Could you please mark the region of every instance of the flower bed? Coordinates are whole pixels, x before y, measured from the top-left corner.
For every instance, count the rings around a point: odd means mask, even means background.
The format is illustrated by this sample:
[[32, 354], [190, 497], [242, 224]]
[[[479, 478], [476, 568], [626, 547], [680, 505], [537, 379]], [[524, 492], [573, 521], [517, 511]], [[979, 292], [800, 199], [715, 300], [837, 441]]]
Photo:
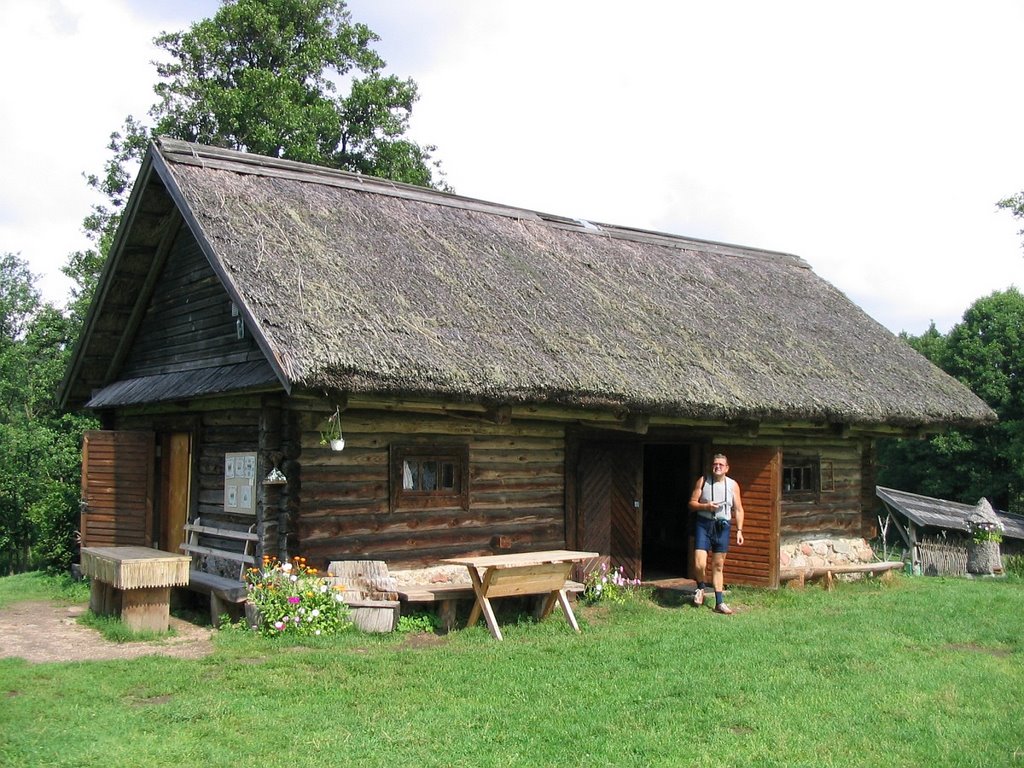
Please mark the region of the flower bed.
[[296, 557], [290, 562], [281, 562], [270, 556], [264, 558], [260, 567], [250, 569], [245, 573], [248, 592], [247, 601], [252, 610], [247, 610], [251, 628], [267, 636], [288, 635], [314, 636], [334, 634], [352, 626], [348, 607], [343, 599], [344, 585], [330, 586], [316, 569], [308, 567], [304, 558]]

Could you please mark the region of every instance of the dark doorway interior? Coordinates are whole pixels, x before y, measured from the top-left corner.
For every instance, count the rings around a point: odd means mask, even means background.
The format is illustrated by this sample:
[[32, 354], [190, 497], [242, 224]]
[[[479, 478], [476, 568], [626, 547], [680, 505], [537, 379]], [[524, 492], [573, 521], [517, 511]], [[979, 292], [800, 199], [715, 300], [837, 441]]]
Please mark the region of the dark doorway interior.
[[691, 446], [684, 444], [649, 444], [644, 448], [642, 572], [645, 580], [687, 577], [692, 556], [691, 529], [688, 502], [691, 489], [699, 469], [695, 469]]

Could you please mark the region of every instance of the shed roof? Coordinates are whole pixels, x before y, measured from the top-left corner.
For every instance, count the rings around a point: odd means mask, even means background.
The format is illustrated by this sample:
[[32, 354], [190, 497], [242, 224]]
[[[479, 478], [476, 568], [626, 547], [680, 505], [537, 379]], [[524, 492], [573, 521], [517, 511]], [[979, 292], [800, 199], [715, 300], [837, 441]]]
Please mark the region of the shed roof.
[[[183, 216], [284, 386], [352, 392], [436, 396], [452, 400], [590, 406], [698, 419], [791, 420], [914, 427], [993, 422], [996, 415], [971, 391], [911, 349], [793, 255], [565, 218], [309, 165], [163, 139], [149, 150], [109, 267], [100, 283], [130, 279], [127, 247], [151, 231], [174, 208]], [[87, 357], [108, 355], [88, 329], [114, 326], [101, 289], [65, 387], [65, 398], [116, 381], [115, 365], [91, 365], [89, 371], [107, 371], [107, 381], [91, 381], [82, 364]]]
[[[919, 526], [964, 532], [968, 532], [968, 520], [978, 505], [966, 504], [929, 497], [876, 485], [876, 495], [891, 508], [895, 510]], [[994, 509], [996, 517], [1004, 524], [1004, 537], [1024, 540], [1024, 517]]]

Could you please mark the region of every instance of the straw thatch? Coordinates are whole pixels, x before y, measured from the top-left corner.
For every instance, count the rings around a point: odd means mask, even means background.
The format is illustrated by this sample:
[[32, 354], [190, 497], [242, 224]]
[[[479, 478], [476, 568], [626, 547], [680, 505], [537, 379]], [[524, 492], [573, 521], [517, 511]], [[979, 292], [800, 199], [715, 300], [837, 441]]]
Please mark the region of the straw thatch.
[[794, 420], [911, 427], [990, 422], [995, 414], [969, 390], [922, 358], [794, 256], [561, 218], [314, 167], [162, 139], [149, 160], [229, 289], [286, 387], [443, 397], [450, 400], [510, 403], [553, 403], [702, 419]]

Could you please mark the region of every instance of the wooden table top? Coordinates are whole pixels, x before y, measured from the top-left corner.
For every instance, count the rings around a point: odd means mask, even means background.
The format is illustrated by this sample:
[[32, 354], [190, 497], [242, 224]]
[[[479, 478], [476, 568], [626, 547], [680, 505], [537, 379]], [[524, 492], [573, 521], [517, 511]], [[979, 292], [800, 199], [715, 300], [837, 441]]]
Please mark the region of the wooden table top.
[[191, 560], [188, 555], [183, 555], [142, 546], [113, 546], [109, 547], [85, 547], [81, 549], [82, 554], [121, 563], [132, 561], [163, 561], [174, 562]]
[[440, 561], [447, 564], [479, 568], [503, 568], [526, 567], [537, 565], [553, 563], [576, 562], [599, 557], [599, 553], [594, 552], [563, 550], [549, 550], [523, 553], [464, 557], [458, 558], [448, 558]]
[[189, 566], [192, 559], [188, 556], [140, 546], [114, 546], [110, 547], [82, 547], [81, 552], [81, 567], [84, 574], [120, 589], [155, 587], [186, 586], [189, 581]]

